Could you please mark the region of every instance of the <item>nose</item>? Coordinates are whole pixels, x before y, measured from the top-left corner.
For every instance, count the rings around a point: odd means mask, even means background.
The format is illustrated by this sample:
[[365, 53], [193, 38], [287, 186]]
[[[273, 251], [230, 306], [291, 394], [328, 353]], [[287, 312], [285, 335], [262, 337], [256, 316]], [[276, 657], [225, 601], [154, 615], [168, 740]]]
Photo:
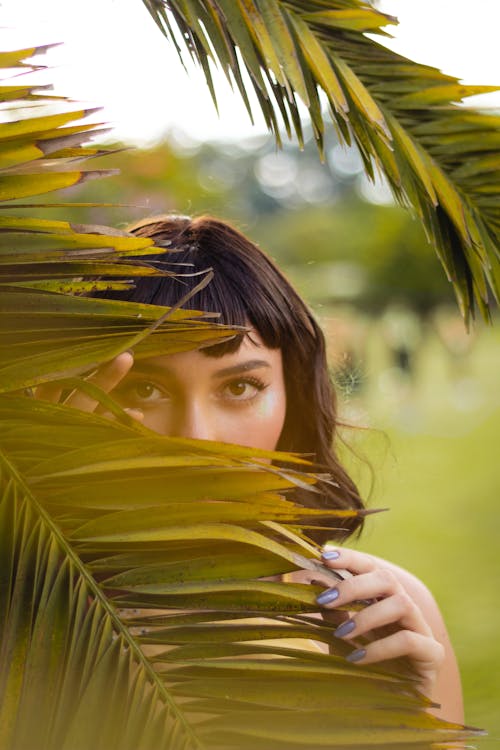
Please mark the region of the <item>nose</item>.
[[216, 440], [216, 426], [215, 421], [208, 408], [201, 404], [194, 402], [190, 402], [178, 407], [175, 417], [171, 432], [172, 436], [206, 440]]

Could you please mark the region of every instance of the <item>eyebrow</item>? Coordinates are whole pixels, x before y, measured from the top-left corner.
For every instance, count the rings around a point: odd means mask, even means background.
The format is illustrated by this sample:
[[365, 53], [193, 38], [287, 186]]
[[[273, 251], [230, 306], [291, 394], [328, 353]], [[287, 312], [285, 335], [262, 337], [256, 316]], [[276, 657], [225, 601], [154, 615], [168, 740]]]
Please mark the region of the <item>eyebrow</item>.
[[258, 368], [263, 367], [270, 367], [270, 363], [264, 360], [255, 359], [229, 367], [221, 369], [214, 373], [212, 377], [222, 377], [237, 374]]
[[[218, 370], [212, 374], [212, 378], [219, 378], [238, 374], [262, 367], [270, 368], [271, 367], [270, 363], [264, 360], [254, 359], [225, 368]], [[133, 369], [137, 372], [146, 373], [155, 373], [159, 375], [169, 375], [168, 369], [160, 365], [138, 362], [136, 367]]]

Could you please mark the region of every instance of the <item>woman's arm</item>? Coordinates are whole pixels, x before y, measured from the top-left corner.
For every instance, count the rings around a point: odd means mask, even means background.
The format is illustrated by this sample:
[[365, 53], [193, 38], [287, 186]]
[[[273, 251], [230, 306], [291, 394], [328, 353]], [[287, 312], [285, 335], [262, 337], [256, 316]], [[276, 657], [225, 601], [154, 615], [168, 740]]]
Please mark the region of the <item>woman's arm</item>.
[[[347, 569], [355, 575], [322, 593], [318, 598], [318, 605], [327, 610], [356, 600], [373, 599], [377, 600], [341, 624], [335, 633], [346, 641], [388, 624], [398, 624], [401, 629], [392, 635], [371, 642], [363, 649], [352, 652], [353, 662], [364, 664], [371, 664], [406, 655], [412, 662], [416, 672], [421, 677], [421, 691], [441, 706], [434, 714], [449, 721], [463, 723], [464, 717], [460, 678], [457, 663], [441, 613], [431, 593], [421, 581], [407, 571], [378, 557], [347, 548], [337, 548], [326, 546], [323, 555], [323, 562], [330, 568]], [[315, 580], [320, 581], [320, 576], [315, 572]]]

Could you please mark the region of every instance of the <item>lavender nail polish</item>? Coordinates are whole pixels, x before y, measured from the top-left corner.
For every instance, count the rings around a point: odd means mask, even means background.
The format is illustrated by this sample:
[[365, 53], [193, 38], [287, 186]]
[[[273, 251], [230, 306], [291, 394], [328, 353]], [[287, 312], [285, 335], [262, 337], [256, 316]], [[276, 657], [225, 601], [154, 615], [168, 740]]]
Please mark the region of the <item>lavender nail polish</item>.
[[340, 553], [336, 550], [324, 550], [322, 553], [322, 558], [326, 560], [334, 560], [339, 558], [340, 557]]
[[347, 661], [352, 662], [357, 662], [361, 660], [365, 657], [366, 653], [366, 649], [359, 649], [352, 652], [346, 658]]
[[351, 633], [354, 629], [356, 624], [354, 620], [347, 620], [338, 627], [334, 632], [334, 636], [341, 638]]
[[339, 596], [339, 592], [337, 588], [329, 589], [318, 596], [316, 600], [318, 604], [322, 605], [330, 603], [336, 600]]

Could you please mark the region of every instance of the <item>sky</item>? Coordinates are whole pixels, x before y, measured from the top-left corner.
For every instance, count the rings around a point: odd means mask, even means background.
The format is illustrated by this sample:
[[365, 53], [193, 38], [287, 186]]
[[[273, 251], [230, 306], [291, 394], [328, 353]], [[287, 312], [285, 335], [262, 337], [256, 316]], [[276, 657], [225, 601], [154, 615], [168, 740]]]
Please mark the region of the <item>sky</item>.
[[[220, 117], [217, 116], [201, 72], [192, 66], [186, 75], [174, 51], [158, 29], [140, 0], [88, 0], [84, 3], [67, 0], [3, 0], [0, 4], [0, 49], [64, 42], [45, 56], [44, 63], [51, 67], [44, 80], [55, 83], [57, 93], [68, 95], [90, 106], [104, 106], [103, 118], [113, 126], [114, 137], [140, 145], [151, 144], [172, 128], [184, 139], [209, 140], [221, 138], [243, 138], [267, 132], [261, 118], [252, 126], [238, 95], [232, 93], [223, 76], [218, 76], [216, 86], [219, 95]], [[436, 66], [468, 83], [500, 85], [500, 64], [498, 52], [498, 31], [500, 27], [500, 0], [381, 0], [380, 9], [398, 17], [401, 25], [388, 28], [396, 38], [385, 43], [398, 52], [419, 62]], [[483, 105], [500, 107], [500, 91], [480, 100]]]

